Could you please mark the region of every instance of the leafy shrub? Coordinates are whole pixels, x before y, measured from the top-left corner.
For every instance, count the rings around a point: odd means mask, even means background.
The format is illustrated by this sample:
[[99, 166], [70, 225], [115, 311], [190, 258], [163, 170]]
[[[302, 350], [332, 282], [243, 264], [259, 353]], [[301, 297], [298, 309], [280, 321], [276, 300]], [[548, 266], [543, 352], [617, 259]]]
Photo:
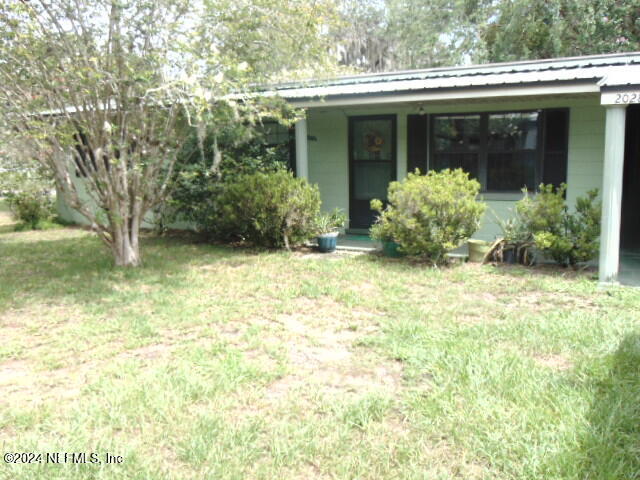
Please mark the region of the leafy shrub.
[[23, 192], [11, 193], [7, 197], [9, 207], [15, 219], [19, 221], [18, 229], [42, 229], [51, 219], [53, 215], [53, 203], [48, 194], [36, 191], [21, 191]]
[[409, 174], [406, 180], [399, 182], [392, 182], [389, 187], [388, 204], [385, 208], [380, 200], [371, 201], [371, 208], [379, 212], [379, 216], [371, 231], [373, 237], [382, 240], [392, 240], [398, 243], [401, 251], [407, 254], [423, 256], [437, 262], [442, 261], [446, 252], [459, 246], [470, 237], [479, 227], [481, 217], [487, 206], [476, 199], [481, 185], [460, 169], [452, 170], [447, 169], [439, 172], [431, 171], [426, 175], [420, 175], [418, 171]]
[[551, 185], [540, 184], [538, 195], [531, 197], [525, 193], [525, 197], [517, 203], [516, 210], [521, 217], [537, 249], [548, 254], [556, 262], [565, 266], [574, 265], [591, 260], [597, 255], [599, 247], [601, 204], [596, 201], [599, 193], [597, 189], [589, 191], [585, 197], [579, 197], [576, 201], [575, 212], [569, 212], [564, 196], [567, 184], [562, 184], [557, 190]]
[[294, 177], [293, 173], [284, 169], [279, 169], [272, 172], [258, 172], [242, 175], [224, 186], [218, 198], [218, 207], [215, 220], [216, 232], [219, 238], [244, 240], [258, 246], [271, 247], [290, 247], [301, 243], [314, 236], [316, 226], [315, 221], [320, 209], [321, 202], [318, 187], [310, 184], [304, 179]]
[[[273, 172], [286, 166], [286, 145], [270, 148], [266, 148], [259, 137], [253, 137], [242, 128], [237, 132], [238, 127], [206, 136], [202, 143], [202, 151], [195, 130], [188, 139], [179, 154], [170, 188], [171, 196], [163, 206], [156, 219], [157, 229], [163, 231], [172, 223], [187, 222], [200, 232], [216, 239], [220, 234], [217, 222], [220, 215], [218, 199], [226, 185], [243, 175], [258, 171], [265, 172]], [[220, 159], [219, 165], [215, 165], [214, 145], [219, 141]]]

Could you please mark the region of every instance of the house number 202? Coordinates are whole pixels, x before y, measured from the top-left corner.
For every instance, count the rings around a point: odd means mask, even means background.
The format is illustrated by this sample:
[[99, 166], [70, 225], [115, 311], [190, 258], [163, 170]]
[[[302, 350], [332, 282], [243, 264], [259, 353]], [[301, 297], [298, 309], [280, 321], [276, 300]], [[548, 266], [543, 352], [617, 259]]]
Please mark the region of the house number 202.
[[640, 103], [640, 93], [635, 92], [633, 93], [620, 93], [616, 94], [615, 104], [621, 104]]

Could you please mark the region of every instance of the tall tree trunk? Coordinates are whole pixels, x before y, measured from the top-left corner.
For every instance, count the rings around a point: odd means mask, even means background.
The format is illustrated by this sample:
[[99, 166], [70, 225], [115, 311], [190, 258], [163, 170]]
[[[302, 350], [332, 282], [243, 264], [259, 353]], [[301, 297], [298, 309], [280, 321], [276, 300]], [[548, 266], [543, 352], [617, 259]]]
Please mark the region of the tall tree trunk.
[[112, 249], [114, 257], [115, 265], [121, 267], [136, 267], [142, 264], [139, 246], [139, 221], [131, 221], [129, 225], [125, 225], [125, 222], [119, 222], [119, 224], [112, 226], [114, 230], [112, 238], [114, 239]]

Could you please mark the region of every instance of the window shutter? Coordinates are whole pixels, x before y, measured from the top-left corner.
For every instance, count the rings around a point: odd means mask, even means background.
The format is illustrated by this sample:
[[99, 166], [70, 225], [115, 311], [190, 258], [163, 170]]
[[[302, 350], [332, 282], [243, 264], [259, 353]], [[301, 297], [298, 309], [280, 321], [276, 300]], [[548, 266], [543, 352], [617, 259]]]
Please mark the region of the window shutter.
[[289, 130], [288, 149], [288, 165], [289, 169], [293, 172], [294, 176], [297, 176], [296, 159], [296, 149], [295, 132], [295, 128], [291, 127]]
[[552, 184], [557, 187], [562, 183], [567, 183], [568, 141], [569, 119], [569, 109], [558, 109], [556, 110], [546, 110], [545, 115], [544, 150], [542, 180], [543, 184]]
[[408, 141], [407, 150], [407, 172], [414, 172], [417, 167], [423, 175], [427, 170], [427, 115], [410, 114], [407, 118], [407, 137]]

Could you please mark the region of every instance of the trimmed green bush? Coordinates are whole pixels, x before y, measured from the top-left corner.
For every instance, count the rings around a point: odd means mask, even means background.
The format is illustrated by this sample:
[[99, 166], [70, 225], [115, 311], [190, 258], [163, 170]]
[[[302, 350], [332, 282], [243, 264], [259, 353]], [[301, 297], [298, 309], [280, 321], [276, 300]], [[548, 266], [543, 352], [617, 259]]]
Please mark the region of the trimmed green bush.
[[218, 200], [226, 185], [233, 182], [240, 176], [258, 171], [265, 172], [272, 172], [285, 167], [285, 145], [274, 148], [265, 147], [259, 139], [247, 140], [235, 131], [218, 132], [221, 156], [219, 165], [215, 167], [213, 163], [215, 157], [214, 144], [216, 140], [213, 135], [209, 135], [203, 140], [204, 158], [195, 132], [188, 138], [179, 154], [170, 188], [171, 194], [167, 202], [162, 206], [156, 219], [156, 227], [159, 232], [165, 231], [169, 225], [182, 223], [191, 225], [199, 232], [214, 239], [220, 235], [217, 223], [220, 216]]
[[319, 213], [321, 201], [318, 186], [309, 184], [305, 179], [294, 177], [293, 173], [283, 168], [270, 172], [258, 172], [241, 175], [225, 185], [217, 200], [217, 218], [215, 222], [217, 237], [232, 240], [242, 240], [258, 246], [274, 248], [297, 246], [316, 234], [316, 218]]
[[425, 257], [437, 263], [443, 261], [445, 253], [459, 246], [470, 238], [478, 230], [486, 205], [476, 199], [481, 185], [460, 169], [452, 170], [447, 169], [438, 172], [432, 171], [425, 175], [420, 175], [419, 171], [409, 174], [406, 180], [399, 182], [392, 182], [389, 187], [387, 207], [379, 200], [373, 200], [370, 207], [379, 212], [378, 220], [371, 230], [372, 237], [385, 241], [393, 240], [400, 245], [400, 250], [406, 254]]
[[577, 198], [574, 212], [570, 213], [564, 197], [567, 184], [562, 184], [557, 190], [551, 185], [540, 184], [538, 193], [532, 197], [525, 192], [525, 197], [517, 203], [516, 208], [517, 212], [522, 219], [537, 249], [547, 254], [556, 262], [564, 266], [571, 266], [592, 260], [598, 254], [599, 246], [601, 211], [601, 204], [597, 201], [598, 193], [597, 189], [587, 192], [586, 196]]
[[9, 207], [15, 219], [20, 222], [17, 228], [21, 230], [30, 229], [42, 229], [52, 219], [53, 213], [53, 203], [50, 197], [45, 193], [33, 191], [23, 191], [9, 194], [7, 198]]

